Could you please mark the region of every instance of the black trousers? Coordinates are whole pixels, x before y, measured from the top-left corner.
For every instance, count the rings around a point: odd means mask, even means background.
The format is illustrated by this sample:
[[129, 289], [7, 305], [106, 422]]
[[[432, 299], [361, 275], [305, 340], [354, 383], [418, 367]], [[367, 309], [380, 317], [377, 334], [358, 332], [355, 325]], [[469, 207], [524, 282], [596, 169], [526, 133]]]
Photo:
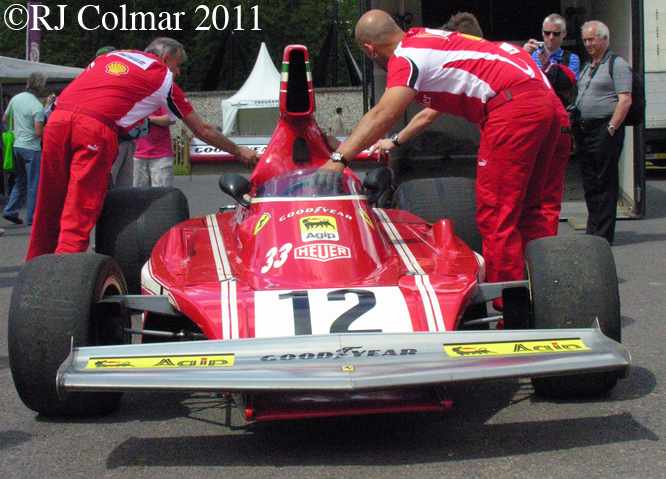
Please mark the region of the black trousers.
[[621, 125], [612, 136], [607, 127], [610, 117], [605, 119], [581, 121], [578, 127], [579, 156], [585, 199], [588, 211], [587, 234], [604, 237], [609, 243], [613, 244], [619, 194], [619, 160], [623, 146], [625, 134], [625, 129]]

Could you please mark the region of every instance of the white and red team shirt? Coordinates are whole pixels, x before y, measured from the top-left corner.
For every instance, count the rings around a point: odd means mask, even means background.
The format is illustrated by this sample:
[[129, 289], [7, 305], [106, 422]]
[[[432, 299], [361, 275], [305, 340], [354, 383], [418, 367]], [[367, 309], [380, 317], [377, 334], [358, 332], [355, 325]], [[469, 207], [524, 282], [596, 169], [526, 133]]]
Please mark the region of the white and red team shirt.
[[152, 54], [138, 51], [115, 51], [96, 58], [58, 97], [58, 102], [66, 103], [92, 109], [113, 121], [117, 124], [121, 133], [126, 133], [148, 116], [163, 107], [172, 121], [182, 118], [194, 110], [180, 88], [173, 83], [173, 73]]
[[497, 94], [515, 85], [535, 79], [550, 85], [529, 54], [521, 48], [507, 43], [495, 43], [458, 33], [424, 28], [415, 28], [409, 30], [400, 43], [388, 63], [387, 89], [396, 86], [406, 86], [417, 90], [416, 101], [425, 107], [463, 117], [473, 123], [479, 123], [486, 114], [484, 105]]

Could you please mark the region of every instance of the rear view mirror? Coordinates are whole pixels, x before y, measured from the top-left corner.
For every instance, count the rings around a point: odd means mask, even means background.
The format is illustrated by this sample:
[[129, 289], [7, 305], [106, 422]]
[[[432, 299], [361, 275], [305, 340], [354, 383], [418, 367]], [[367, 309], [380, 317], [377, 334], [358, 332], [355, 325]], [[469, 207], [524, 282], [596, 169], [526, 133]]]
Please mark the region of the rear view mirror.
[[219, 181], [219, 186], [222, 191], [231, 197], [244, 207], [249, 208], [250, 202], [243, 197], [252, 190], [252, 186], [249, 180], [237, 173], [226, 173], [221, 175]]

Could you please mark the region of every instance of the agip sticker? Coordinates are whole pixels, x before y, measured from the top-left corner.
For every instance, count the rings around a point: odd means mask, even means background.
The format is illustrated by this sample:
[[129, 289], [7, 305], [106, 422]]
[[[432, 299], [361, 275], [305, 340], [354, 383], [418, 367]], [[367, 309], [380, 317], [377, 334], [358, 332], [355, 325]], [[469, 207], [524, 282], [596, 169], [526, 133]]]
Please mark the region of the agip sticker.
[[590, 350], [581, 340], [577, 339], [571, 339], [540, 341], [524, 341], [477, 344], [444, 345], [444, 349], [448, 356], [453, 357], [465, 357], [503, 355], [530, 354], [555, 353], [563, 353], [576, 352], [586, 350]]
[[91, 358], [84, 369], [130, 369], [134, 368], [139, 369], [168, 368], [195, 368], [218, 367], [230, 367], [234, 365], [234, 354], [226, 354], [222, 355], [194, 356], [163, 356], [141, 357], [111, 358]]
[[308, 216], [299, 219], [302, 242], [321, 241], [339, 241], [339, 236], [336, 218], [329, 216]]

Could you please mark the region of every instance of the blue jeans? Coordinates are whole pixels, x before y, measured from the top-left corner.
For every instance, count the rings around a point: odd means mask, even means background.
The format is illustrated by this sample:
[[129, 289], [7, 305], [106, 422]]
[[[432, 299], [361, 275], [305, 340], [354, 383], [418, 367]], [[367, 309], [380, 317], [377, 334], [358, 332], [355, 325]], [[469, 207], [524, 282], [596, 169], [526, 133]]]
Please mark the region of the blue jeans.
[[40, 176], [41, 156], [41, 150], [31, 150], [22, 148], [14, 147], [13, 150], [15, 158], [16, 168], [16, 180], [10, 196], [9, 201], [4, 210], [4, 214], [18, 218], [19, 209], [25, 206], [27, 207], [26, 220], [27, 224], [32, 224], [36, 202]]

